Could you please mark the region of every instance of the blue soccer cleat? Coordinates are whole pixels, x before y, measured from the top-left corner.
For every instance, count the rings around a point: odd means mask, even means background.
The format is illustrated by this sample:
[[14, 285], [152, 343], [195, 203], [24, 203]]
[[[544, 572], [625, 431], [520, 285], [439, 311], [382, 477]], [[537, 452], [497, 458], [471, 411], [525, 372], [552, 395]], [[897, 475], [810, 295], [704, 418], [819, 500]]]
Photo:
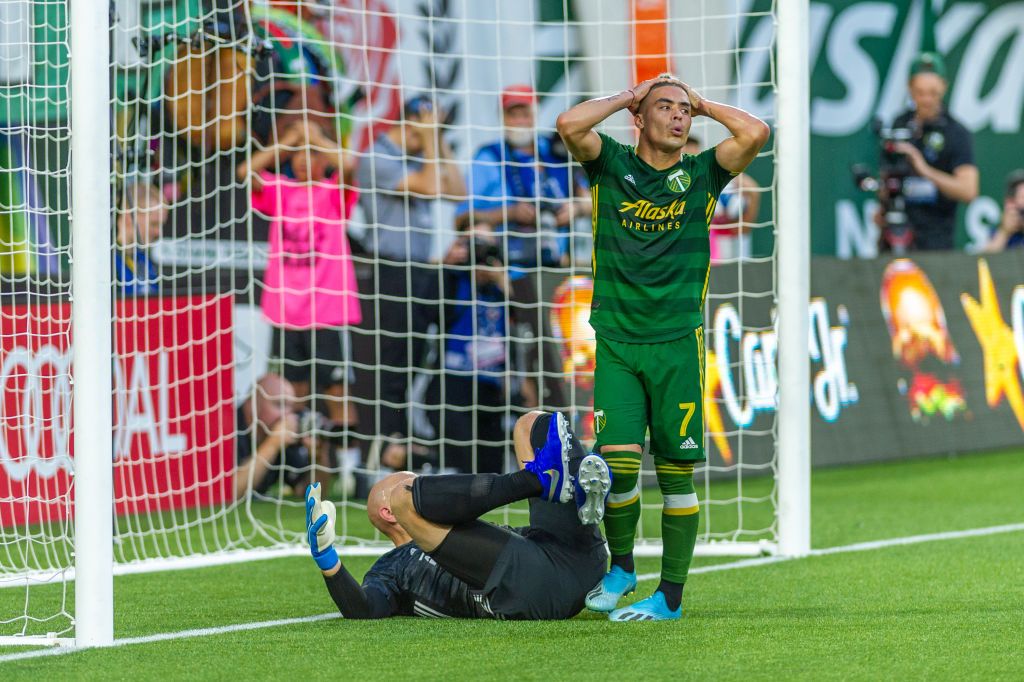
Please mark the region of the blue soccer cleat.
[[584, 525], [599, 524], [603, 518], [605, 510], [605, 503], [611, 487], [612, 476], [607, 464], [598, 454], [590, 454], [582, 459], [576, 476], [574, 480], [575, 495], [580, 523]]
[[585, 604], [588, 609], [600, 612], [612, 612], [621, 598], [625, 595], [635, 591], [637, 584], [637, 578], [635, 572], [627, 572], [619, 566], [614, 565], [598, 584], [586, 595]]
[[653, 595], [643, 600], [611, 612], [608, 620], [620, 622], [627, 621], [648, 621], [677, 620], [681, 618], [682, 611], [681, 606], [673, 611], [668, 609], [663, 593], [657, 590]]
[[542, 448], [535, 448], [535, 459], [524, 464], [524, 468], [536, 475], [542, 486], [541, 498], [547, 501], [565, 503], [573, 498], [572, 480], [569, 474], [569, 459], [572, 443], [572, 437], [567, 420], [561, 412], [555, 412], [550, 421], [546, 443]]

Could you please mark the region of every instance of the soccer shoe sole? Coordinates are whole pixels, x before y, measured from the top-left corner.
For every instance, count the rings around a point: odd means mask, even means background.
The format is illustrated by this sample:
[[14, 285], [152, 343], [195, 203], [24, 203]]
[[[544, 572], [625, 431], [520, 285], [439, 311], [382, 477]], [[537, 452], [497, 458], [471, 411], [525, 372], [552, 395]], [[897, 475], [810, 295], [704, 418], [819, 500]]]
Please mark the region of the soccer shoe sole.
[[606, 462], [599, 456], [592, 454], [587, 456], [581, 461], [576, 478], [577, 483], [585, 495], [585, 500], [578, 508], [578, 515], [580, 523], [584, 525], [598, 524], [602, 521], [605, 510], [605, 500], [610, 489], [611, 481], [609, 469]]
[[656, 614], [651, 612], [633, 611], [629, 606], [616, 610], [609, 614], [609, 620], [613, 622], [645, 622], [668, 621], [681, 620], [681, 615], [670, 615]]
[[557, 501], [561, 503], [565, 503], [570, 502], [573, 498], [573, 492], [572, 481], [569, 473], [569, 461], [572, 448], [572, 436], [569, 430], [569, 423], [565, 416], [560, 412], [556, 412], [554, 416], [556, 423], [561, 450], [562, 474], [559, 483], [560, 488]]

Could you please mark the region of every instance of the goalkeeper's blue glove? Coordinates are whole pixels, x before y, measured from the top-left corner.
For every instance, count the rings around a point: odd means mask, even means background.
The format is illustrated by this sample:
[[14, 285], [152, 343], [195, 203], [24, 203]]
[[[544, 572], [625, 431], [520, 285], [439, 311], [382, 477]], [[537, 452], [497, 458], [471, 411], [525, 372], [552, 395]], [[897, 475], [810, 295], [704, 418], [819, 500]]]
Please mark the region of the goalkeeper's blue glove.
[[335, 567], [340, 560], [334, 547], [336, 512], [335, 505], [329, 500], [321, 502], [321, 487], [319, 483], [314, 483], [306, 488], [305, 498], [307, 538], [312, 556], [321, 570], [329, 570]]

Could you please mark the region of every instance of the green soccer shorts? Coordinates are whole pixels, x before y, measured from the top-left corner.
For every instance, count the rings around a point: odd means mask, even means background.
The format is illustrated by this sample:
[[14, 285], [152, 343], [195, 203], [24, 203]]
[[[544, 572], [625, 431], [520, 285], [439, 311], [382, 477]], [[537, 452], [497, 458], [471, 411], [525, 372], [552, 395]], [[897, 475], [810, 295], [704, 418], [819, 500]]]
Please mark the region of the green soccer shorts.
[[705, 459], [703, 394], [704, 395], [705, 366], [704, 329], [700, 327], [683, 338], [661, 343], [625, 343], [598, 337], [596, 354], [594, 412], [597, 447], [635, 444], [643, 446], [648, 428], [651, 441], [651, 454], [673, 460], [698, 461]]

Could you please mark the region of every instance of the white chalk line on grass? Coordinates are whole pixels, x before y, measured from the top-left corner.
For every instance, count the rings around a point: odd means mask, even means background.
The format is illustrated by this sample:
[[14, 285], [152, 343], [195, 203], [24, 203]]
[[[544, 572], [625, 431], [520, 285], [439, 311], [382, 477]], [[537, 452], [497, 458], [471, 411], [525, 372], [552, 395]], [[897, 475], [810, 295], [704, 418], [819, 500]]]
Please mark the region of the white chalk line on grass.
[[[807, 556], [818, 556], [865, 551], [937, 541], [976, 537], [1020, 531], [1024, 531], [1024, 523], [1017, 523], [958, 531], [951, 531], [900, 537], [811, 550]], [[714, 572], [724, 570], [759, 566], [790, 561], [805, 557], [767, 556], [720, 564], [691, 568], [689, 572], [690, 575]], [[660, 573], [638, 574], [638, 581], [660, 578]]]
[[[812, 550], [808, 556], [823, 556], [835, 554], [866, 551], [931, 542], [1024, 531], [1024, 523], [1018, 523], [972, 529], [901, 537]], [[136, 637], [117, 639], [111, 646], [115, 647], [197, 637], [201, 637], [327, 620], [341, 617], [338, 612], [319, 615], [187, 630]], [[800, 557], [767, 556], [693, 568], [688, 572], [692, 575], [787, 562]], [[74, 646], [27, 651], [0, 656], [0, 663], [49, 656], [57, 656], [85, 650]], [[638, 580], [643, 581], [659, 578], [659, 573], [638, 574]]]
[[[116, 647], [157, 642], [178, 639], [201, 637], [290, 625], [307, 623], [340, 618], [341, 614], [336, 612], [311, 616], [255, 622], [163, 633], [145, 636], [116, 639], [110, 647]], [[73, 646], [40, 650], [35, 650], [0, 656], [0, 663], [40, 657], [62, 655], [87, 649]]]

